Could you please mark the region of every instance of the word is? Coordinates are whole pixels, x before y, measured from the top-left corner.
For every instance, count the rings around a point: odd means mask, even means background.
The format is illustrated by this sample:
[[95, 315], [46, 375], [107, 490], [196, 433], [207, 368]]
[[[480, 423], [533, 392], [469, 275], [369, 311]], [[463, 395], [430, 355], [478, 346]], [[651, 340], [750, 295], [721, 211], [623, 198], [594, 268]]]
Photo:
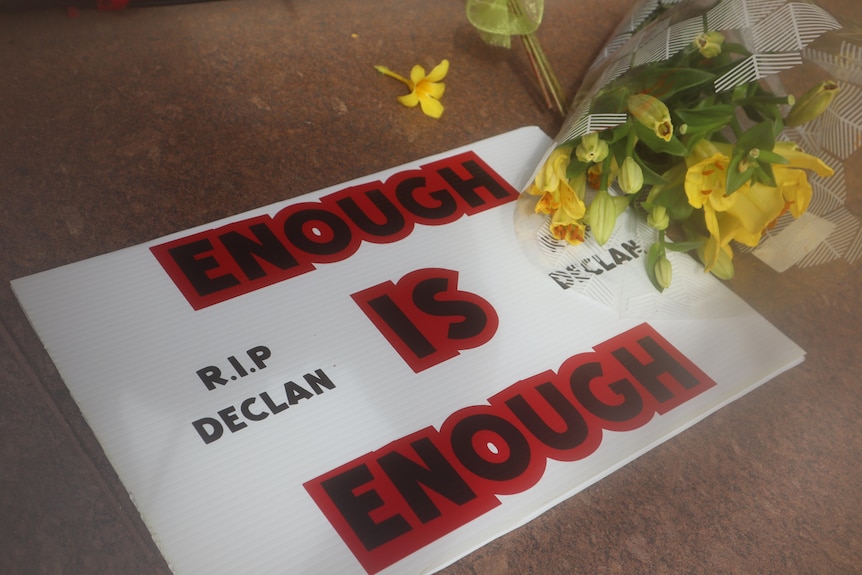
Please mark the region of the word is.
[[458, 271], [443, 269], [420, 269], [407, 274], [397, 284], [386, 282], [351, 295], [354, 300], [404, 360], [416, 373], [457, 356], [460, 350], [481, 346], [492, 338], [498, 327], [498, 316], [492, 306], [478, 295], [457, 289]]

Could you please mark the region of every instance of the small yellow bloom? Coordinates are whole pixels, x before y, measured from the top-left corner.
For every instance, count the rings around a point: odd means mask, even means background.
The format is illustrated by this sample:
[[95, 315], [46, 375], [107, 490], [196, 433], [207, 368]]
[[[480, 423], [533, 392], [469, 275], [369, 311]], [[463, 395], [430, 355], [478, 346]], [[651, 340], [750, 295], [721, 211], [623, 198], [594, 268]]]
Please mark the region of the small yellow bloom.
[[657, 136], [665, 141], [670, 141], [673, 135], [673, 127], [667, 106], [660, 100], [650, 95], [641, 93], [630, 96], [627, 101], [627, 108], [634, 118], [653, 131]]
[[570, 219], [563, 210], [558, 210], [552, 218], [550, 225], [550, 232], [557, 240], [564, 240], [568, 243], [574, 245], [584, 242], [586, 226], [581, 219]]
[[791, 110], [785, 120], [785, 125], [789, 127], [797, 126], [813, 120], [825, 111], [837, 94], [839, 89], [837, 82], [830, 80], [826, 80], [816, 85], [795, 102]]
[[566, 175], [571, 159], [569, 147], [561, 147], [552, 151], [536, 175], [534, 182], [536, 187], [542, 192], [556, 192], [560, 185], [564, 185], [566, 181]]
[[713, 31], [700, 34], [694, 41], [695, 45], [702, 56], [709, 59], [714, 58], [720, 54], [722, 49], [722, 45], [725, 39], [723, 35], [717, 32], [711, 32]]
[[533, 181], [527, 189], [528, 193], [541, 196], [535, 208], [536, 213], [551, 214], [550, 232], [557, 240], [564, 240], [573, 245], [584, 242], [585, 225], [583, 221], [586, 211], [584, 200], [586, 192], [586, 177], [583, 173], [569, 181], [566, 174], [571, 158], [571, 147], [563, 147], [554, 150], [539, 170]]
[[409, 79], [405, 78], [383, 66], [375, 66], [376, 70], [403, 83], [410, 89], [411, 93], [397, 98], [400, 103], [407, 107], [414, 107], [418, 104], [426, 115], [436, 119], [441, 117], [444, 109], [439, 100], [444, 95], [445, 85], [442, 81], [448, 73], [449, 65], [448, 60], [444, 59], [426, 75], [423, 66], [416, 65], [412, 68]]
[[609, 150], [608, 143], [600, 138], [598, 132], [591, 132], [583, 137], [576, 149], [576, 155], [581, 162], [588, 163], [596, 163], [601, 162], [607, 157]]

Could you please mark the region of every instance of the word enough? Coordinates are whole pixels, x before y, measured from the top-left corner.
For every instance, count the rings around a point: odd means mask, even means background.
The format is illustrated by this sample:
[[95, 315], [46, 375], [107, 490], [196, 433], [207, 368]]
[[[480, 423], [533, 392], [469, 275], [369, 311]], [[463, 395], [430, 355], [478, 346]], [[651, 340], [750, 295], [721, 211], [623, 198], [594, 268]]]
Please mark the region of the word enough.
[[518, 382], [489, 398], [487, 405], [469, 406], [450, 415], [438, 430], [429, 426], [340, 466], [304, 484], [307, 491], [368, 573], [378, 572], [500, 505], [498, 496], [523, 492], [536, 484], [544, 474], [548, 458], [567, 462], [585, 459], [600, 447], [604, 430], [623, 432], [643, 427], [657, 414], [661, 415], [717, 384], [647, 324], [642, 324], [595, 347], [594, 351], [569, 357], [556, 373], [550, 370]]
[[288, 205], [273, 216], [262, 215], [201, 232], [151, 247], [151, 251], [192, 307], [198, 310], [314, 270], [316, 264], [342, 261], [355, 253], [363, 241], [375, 243], [391, 243], [407, 237], [416, 224], [441, 225], [450, 223], [465, 215], [470, 216], [516, 199], [519, 193], [475, 154], [469, 151], [395, 174], [383, 183], [376, 181], [349, 187], [322, 197], [318, 202], [301, 202]]

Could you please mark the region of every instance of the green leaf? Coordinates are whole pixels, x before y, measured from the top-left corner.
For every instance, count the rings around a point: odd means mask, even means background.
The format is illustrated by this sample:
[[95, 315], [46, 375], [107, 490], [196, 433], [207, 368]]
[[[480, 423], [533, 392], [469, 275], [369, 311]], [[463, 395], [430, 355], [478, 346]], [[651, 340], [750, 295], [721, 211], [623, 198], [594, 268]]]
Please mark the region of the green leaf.
[[789, 164], [789, 160], [783, 156], [775, 152], [761, 149], [758, 156], [757, 160], [762, 163], [777, 164]]
[[777, 183], [775, 179], [771, 164], [766, 163], [762, 164], [758, 163], [755, 168], [754, 178], [757, 181], [771, 187], [777, 187]]
[[753, 149], [772, 151], [774, 147], [775, 141], [774, 124], [772, 121], [766, 120], [751, 127], [742, 134], [737, 141], [736, 148], [745, 150], [745, 153]]
[[693, 211], [693, 207], [689, 204], [687, 195], [686, 195], [683, 180], [679, 182], [665, 186], [656, 194], [652, 198], [652, 204], [657, 205], [664, 206], [667, 210], [669, 218], [674, 221], [684, 221], [688, 219]]
[[629, 121], [624, 124], [622, 124], [613, 128], [609, 131], [610, 137], [606, 140], [609, 145], [611, 145], [617, 142], [626, 138], [632, 130], [631, 121]]
[[783, 131], [785, 127], [785, 123], [783, 118], [779, 117], [774, 123], [773, 130], [773, 142], [777, 138], [779, 134]]
[[[691, 154], [694, 150], [695, 146], [702, 140], [706, 139], [707, 132], [695, 132], [690, 134], [686, 134], [686, 141], [685, 143], [687, 151], [687, 156]], [[720, 141], [716, 134], [710, 134], [710, 141]]]
[[750, 56], [752, 54], [742, 45], [737, 43], [725, 42], [722, 46], [722, 53], [733, 53], [742, 55], [746, 57]]
[[715, 104], [701, 109], [685, 109], [675, 110], [674, 112], [680, 120], [688, 126], [688, 133], [699, 132], [707, 132], [719, 130], [726, 126], [731, 122], [735, 115], [735, 106], [728, 104]]
[[668, 183], [668, 180], [654, 170], [645, 162], [640, 157], [636, 150], [633, 152], [633, 156], [641, 167], [643, 174], [645, 185], [663, 185]]
[[624, 85], [618, 85], [611, 83], [596, 94], [592, 100], [590, 107], [590, 112], [598, 114], [621, 113], [626, 112], [628, 98], [632, 93], [631, 88]]
[[701, 69], [691, 68], [675, 68], [645, 67], [639, 76], [635, 80], [638, 85], [635, 92], [648, 94], [664, 101], [681, 92], [696, 87], [711, 85], [715, 78], [715, 74]]
[[748, 154], [747, 150], [737, 150], [734, 154], [730, 161], [727, 171], [726, 184], [726, 195], [730, 195], [736, 191], [751, 179], [755, 172], [755, 168], [751, 165], [743, 172], [739, 172], [739, 164]]
[[587, 171], [588, 167], [586, 163], [582, 162], [575, 157], [574, 156], [572, 160], [569, 164], [567, 169], [566, 174], [567, 179], [571, 180], [583, 174]]
[[705, 244], [705, 240], [691, 240], [687, 241], [683, 241], [668, 243], [665, 244], [666, 249], [676, 252], [686, 252], [697, 249]]
[[684, 221], [689, 219], [694, 209], [689, 203], [687, 197], [684, 193], [681, 197], [675, 198], [676, 201], [668, 208], [668, 216], [673, 221]]
[[747, 84], [736, 85], [732, 91], [731, 96], [731, 101], [734, 103], [739, 103], [743, 101], [748, 98], [748, 88]]

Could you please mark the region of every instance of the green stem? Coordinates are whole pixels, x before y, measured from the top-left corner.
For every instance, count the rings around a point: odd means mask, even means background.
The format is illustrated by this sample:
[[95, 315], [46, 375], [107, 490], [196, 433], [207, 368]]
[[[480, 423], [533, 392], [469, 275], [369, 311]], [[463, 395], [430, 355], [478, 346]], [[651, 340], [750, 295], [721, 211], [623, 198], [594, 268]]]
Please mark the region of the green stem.
[[609, 153], [602, 163], [602, 170], [600, 182], [600, 191], [607, 191], [609, 183], [609, 175], [611, 168], [613, 157], [613, 155]]
[[413, 82], [410, 80], [392, 71], [385, 66], [375, 65], [374, 68], [380, 73], [384, 75], [388, 76], [401, 82], [408, 86], [409, 89], [413, 90]]
[[637, 136], [635, 130], [630, 130], [627, 137], [626, 146], [626, 156], [632, 156], [635, 145], [637, 141]]
[[[537, 38], [533, 32], [521, 36], [531, 64], [549, 108], [555, 106], [561, 115], [565, 115], [564, 98], [561, 86]], [[524, 11], [520, 0], [509, 0], [509, 7], [515, 17], [520, 18], [524, 16]]]

